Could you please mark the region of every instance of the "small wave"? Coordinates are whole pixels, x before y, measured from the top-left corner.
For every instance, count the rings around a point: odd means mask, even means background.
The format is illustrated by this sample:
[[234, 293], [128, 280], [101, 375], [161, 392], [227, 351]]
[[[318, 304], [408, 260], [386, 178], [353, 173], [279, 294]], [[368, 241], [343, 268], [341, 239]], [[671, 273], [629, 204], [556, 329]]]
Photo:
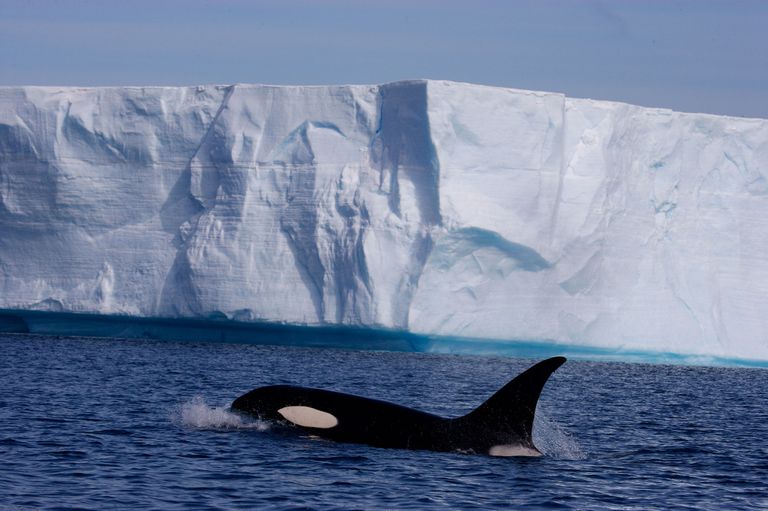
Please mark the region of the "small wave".
[[534, 443], [541, 452], [545, 455], [556, 459], [567, 460], [583, 460], [587, 458], [587, 454], [582, 449], [578, 442], [574, 437], [555, 421], [549, 418], [539, 409], [536, 413], [533, 432]]
[[252, 429], [260, 431], [264, 431], [270, 428], [268, 423], [254, 419], [250, 419], [230, 411], [229, 406], [221, 406], [217, 407], [208, 405], [203, 397], [197, 396], [180, 405], [172, 412], [171, 417], [173, 421], [186, 427], [198, 429]]
[[120, 429], [105, 429], [101, 430], [97, 430], [89, 432], [94, 435], [122, 436], [130, 436], [134, 434], [134, 432], [128, 430]]

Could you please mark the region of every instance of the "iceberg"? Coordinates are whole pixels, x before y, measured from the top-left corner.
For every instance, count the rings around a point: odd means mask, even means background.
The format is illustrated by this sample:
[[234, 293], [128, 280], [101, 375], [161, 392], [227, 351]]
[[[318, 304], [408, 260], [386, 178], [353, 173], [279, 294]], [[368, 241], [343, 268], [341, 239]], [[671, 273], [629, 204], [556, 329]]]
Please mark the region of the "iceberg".
[[377, 85], [330, 86], [66, 87], [0, 87], [0, 309], [141, 318], [222, 318], [233, 322], [386, 329], [412, 334], [508, 342], [518, 340], [606, 349], [768, 360], [768, 120], [685, 113], [546, 93], [442, 81], [420, 80]]

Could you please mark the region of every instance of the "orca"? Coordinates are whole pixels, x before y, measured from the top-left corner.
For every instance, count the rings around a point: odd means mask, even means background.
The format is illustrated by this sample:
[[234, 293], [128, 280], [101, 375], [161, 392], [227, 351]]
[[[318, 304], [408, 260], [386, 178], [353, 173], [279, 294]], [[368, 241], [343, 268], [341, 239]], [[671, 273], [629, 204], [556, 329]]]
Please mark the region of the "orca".
[[268, 421], [297, 427], [312, 435], [340, 442], [367, 444], [375, 447], [459, 452], [497, 456], [541, 456], [540, 452], [533, 443], [532, 430], [536, 406], [544, 385], [552, 373], [567, 360], [563, 357], [553, 357], [535, 364], [508, 383], [473, 411], [458, 418], [445, 418], [388, 402], [326, 390], [285, 385], [268, 386], [255, 389], [237, 398], [231, 406], [233, 410]]

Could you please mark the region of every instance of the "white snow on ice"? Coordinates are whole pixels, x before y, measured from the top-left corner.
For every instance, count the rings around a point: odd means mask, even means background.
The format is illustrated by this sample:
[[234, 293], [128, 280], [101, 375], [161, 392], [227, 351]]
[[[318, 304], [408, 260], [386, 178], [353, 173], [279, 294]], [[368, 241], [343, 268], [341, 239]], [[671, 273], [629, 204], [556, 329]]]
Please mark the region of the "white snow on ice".
[[692, 114], [534, 92], [439, 81], [408, 81], [376, 86], [279, 87], [258, 85], [124, 88], [2, 87], [0, 100], [0, 307], [178, 317], [206, 317], [217, 313], [241, 321], [264, 320], [296, 323], [372, 325], [428, 333], [495, 339], [551, 340], [580, 345], [768, 360], [768, 120]]

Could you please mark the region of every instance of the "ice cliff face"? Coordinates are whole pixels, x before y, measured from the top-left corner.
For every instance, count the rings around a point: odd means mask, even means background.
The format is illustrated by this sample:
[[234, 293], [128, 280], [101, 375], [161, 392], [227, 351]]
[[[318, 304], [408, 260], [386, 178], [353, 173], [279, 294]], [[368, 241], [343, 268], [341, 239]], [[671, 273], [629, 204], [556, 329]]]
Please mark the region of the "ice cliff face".
[[171, 88], [0, 88], [0, 307], [186, 317], [224, 314], [232, 319], [383, 326], [419, 332], [485, 338], [547, 340], [608, 347], [768, 359], [768, 121], [681, 113], [549, 94], [445, 82], [417, 81], [375, 86], [286, 87], [254, 86]]

